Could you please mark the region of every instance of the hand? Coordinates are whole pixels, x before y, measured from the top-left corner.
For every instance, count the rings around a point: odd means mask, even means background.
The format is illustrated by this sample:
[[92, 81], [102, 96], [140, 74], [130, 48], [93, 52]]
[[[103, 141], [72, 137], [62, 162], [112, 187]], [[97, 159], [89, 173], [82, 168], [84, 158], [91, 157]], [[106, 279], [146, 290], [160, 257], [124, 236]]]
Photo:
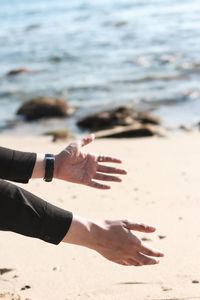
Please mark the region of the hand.
[[109, 185], [101, 184], [93, 180], [95, 179], [98, 180], [105, 181], [122, 182], [121, 178], [117, 176], [109, 175], [107, 174], [119, 174], [123, 175], [127, 173], [124, 169], [115, 168], [115, 167], [106, 166], [99, 164], [99, 162], [114, 163], [121, 163], [120, 159], [109, 156], [100, 156], [96, 154], [84, 152], [82, 148], [94, 140], [94, 135], [91, 135], [83, 139], [72, 143], [65, 149], [55, 156], [55, 165], [54, 178], [60, 179], [75, 183], [81, 184], [100, 189], [108, 189], [111, 187]]
[[76, 216], [74, 216], [71, 226], [68, 232], [63, 241], [64, 242], [75, 244], [87, 247], [92, 249], [96, 251], [104, 257], [109, 260], [118, 264], [129, 266], [135, 266], [150, 265], [159, 263], [159, 259], [156, 257], [161, 257], [165, 255], [158, 250], [152, 248], [146, 245], [133, 234], [132, 231], [138, 231], [148, 233], [154, 232], [155, 228], [151, 226], [136, 223], [125, 220], [106, 221], [100, 222], [102, 223], [92, 222], [87, 220]]

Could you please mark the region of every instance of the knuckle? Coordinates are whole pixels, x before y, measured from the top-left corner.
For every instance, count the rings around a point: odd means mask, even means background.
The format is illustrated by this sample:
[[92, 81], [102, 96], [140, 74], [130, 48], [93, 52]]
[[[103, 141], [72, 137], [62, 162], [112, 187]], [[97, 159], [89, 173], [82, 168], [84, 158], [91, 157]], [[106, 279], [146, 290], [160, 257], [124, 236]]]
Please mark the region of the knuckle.
[[138, 225], [144, 229], [148, 229], [148, 226], [146, 224], [142, 223], [141, 223]]
[[127, 226], [129, 223], [130, 222], [126, 219], [125, 219], [121, 220], [121, 222], [122, 224]]
[[144, 264], [140, 262], [136, 262], [135, 265], [135, 266], [139, 267], [143, 265]]
[[143, 264], [146, 265], [147, 265], [151, 264], [152, 260], [146, 258], [146, 259], [143, 260]]
[[136, 239], [134, 242], [134, 244], [138, 246], [139, 247], [143, 246], [142, 245], [142, 241], [140, 239]]
[[146, 251], [146, 254], [149, 256], [154, 256], [155, 255], [153, 251], [149, 249]]
[[89, 185], [91, 180], [89, 178], [85, 178], [82, 180], [83, 184], [88, 185]]

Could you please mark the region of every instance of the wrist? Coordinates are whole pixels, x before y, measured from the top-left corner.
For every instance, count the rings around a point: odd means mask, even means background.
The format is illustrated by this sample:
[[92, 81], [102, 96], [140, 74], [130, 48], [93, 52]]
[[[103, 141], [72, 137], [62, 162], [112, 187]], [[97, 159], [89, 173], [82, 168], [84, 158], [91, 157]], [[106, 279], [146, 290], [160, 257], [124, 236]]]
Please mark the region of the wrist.
[[55, 155], [54, 168], [54, 178], [59, 179], [59, 175], [58, 177], [59, 171], [59, 155], [57, 155], [59, 154]]
[[37, 153], [36, 159], [34, 167], [31, 178], [44, 178], [45, 172], [45, 154], [43, 154]]
[[97, 242], [96, 235], [94, 234], [96, 226], [97, 226], [96, 223], [90, 220], [80, 217], [74, 215], [73, 218], [70, 228], [63, 240], [63, 242], [83, 246], [88, 248], [95, 249], [95, 246]]
[[[32, 174], [31, 178], [42, 178], [46, 181], [52, 181], [52, 178], [56, 178], [55, 173], [55, 162], [54, 155], [50, 154], [43, 154], [37, 153], [36, 155], [36, 159]], [[48, 159], [49, 161], [46, 160]], [[51, 163], [50, 161], [51, 158]], [[49, 157], [46, 157], [47, 156]]]

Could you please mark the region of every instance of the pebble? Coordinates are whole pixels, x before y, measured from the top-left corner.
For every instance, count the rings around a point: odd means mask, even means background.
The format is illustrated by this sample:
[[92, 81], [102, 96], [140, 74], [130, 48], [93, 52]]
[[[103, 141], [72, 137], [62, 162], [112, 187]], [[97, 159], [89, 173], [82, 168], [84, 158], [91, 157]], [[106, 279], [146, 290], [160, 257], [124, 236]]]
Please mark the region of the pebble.
[[23, 290], [30, 289], [32, 287], [29, 285], [26, 285], [20, 289]]
[[2, 275], [8, 272], [14, 271], [12, 270], [14, 269], [4, 268], [0, 268], [0, 275]]
[[141, 240], [144, 241], [152, 241], [152, 239], [146, 237], [142, 237]]
[[197, 284], [199, 283], [199, 280], [192, 280], [192, 283]]
[[61, 267], [59, 266], [55, 266], [55, 268], [54, 266], [52, 270], [55, 271], [61, 271]]
[[163, 239], [167, 237], [163, 235], [158, 235], [159, 239]]

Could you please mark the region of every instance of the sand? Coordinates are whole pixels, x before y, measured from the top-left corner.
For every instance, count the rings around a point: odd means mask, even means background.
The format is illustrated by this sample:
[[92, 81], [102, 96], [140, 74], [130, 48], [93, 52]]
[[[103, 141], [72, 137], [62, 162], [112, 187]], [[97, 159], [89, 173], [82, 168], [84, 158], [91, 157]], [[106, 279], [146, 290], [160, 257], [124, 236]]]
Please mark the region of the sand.
[[[141, 267], [126, 267], [109, 262], [93, 251], [77, 246], [62, 244], [55, 246], [36, 239], [32, 239], [8, 232], [0, 232], [0, 251], [1, 267], [0, 284], [0, 299], [63, 300], [85, 299], [114, 300], [125, 299], [134, 300], [145, 299], [149, 300], [186, 299], [200, 299], [200, 163], [200, 137], [198, 132], [172, 136], [168, 138], [161, 138], [97, 140], [86, 148], [90, 151], [105, 154], [112, 154], [122, 158], [128, 174], [121, 183], [113, 183], [110, 191], [102, 191], [64, 182], [54, 181], [50, 184], [37, 179], [32, 181], [27, 185], [21, 186], [54, 204], [82, 216], [94, 219], [115, 219], [128, 218], [132, 220], [157, 226], [157, 231], [152, 234], [135, 234], [140, 237], [149, 239], [148, 244], [165, 252], [165, 256], [158, 265]], [[25, 151], [52, 152], [56, 153], [64, 147], [66, 142], [52, 143], [49, 137], [0, 137], [0, 144], [11, 148], [20, 149]]]

